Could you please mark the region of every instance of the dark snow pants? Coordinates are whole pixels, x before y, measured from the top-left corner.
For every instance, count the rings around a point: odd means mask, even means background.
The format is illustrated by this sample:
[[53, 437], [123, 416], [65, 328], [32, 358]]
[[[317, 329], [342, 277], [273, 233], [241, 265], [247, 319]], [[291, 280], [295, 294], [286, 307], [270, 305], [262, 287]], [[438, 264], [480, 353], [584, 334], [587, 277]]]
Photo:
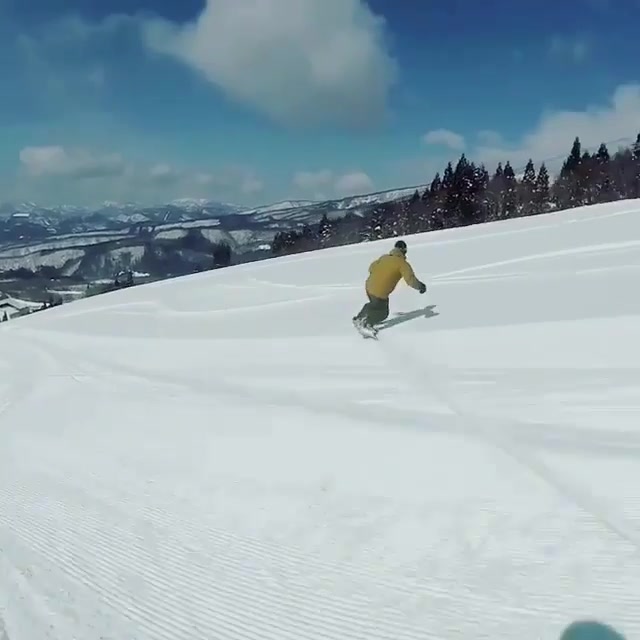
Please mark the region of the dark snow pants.
[[389, 316], [389, 299], [384, 299], [371, 296], [367, 291], [367, 296], [369, 300], [362, 308], [356, 317], [359, 319], [365, 319], [370, 326], [374, 326], [384, 321]]

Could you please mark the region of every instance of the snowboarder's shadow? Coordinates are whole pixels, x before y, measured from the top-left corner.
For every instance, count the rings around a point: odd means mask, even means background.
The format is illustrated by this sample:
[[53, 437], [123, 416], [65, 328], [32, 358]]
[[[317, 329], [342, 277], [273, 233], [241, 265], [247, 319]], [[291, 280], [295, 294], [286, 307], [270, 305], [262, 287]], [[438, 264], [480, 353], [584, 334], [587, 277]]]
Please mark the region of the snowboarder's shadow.
[[590, 621], [576, 621], [566, 628], [559, 640], [625, 640], [623, 635], [611, 627], [597, 621]]
[[400, 312], [396, 313], [394, 318], [388, 319], [379, 325], [379, 330], [383, 330], [420, 318], [431, 318], [439, 315], [439, 312], [434, 311], [436, 305], [429, 305], [423, 308], [408, 312]]

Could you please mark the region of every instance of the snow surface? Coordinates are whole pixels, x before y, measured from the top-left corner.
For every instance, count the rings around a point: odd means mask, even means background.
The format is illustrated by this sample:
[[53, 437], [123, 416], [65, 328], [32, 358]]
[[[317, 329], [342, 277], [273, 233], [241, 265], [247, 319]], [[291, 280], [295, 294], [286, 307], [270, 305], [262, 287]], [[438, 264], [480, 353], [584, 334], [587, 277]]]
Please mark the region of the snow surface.
[[0, 638], [14, 640], [74, 639], [389, 640], [506, 638], [556, 639], [574, 620], [597, 618], [632, 638], [640, 631], [640, 200], [410, 237], [409, 258], [429, 289], [424, 297], [401, 285], [392, 299], [391, 324], [377, 342], [360, 338], [350, 321], [364, 300], [363, 283], [369, 261], [391, 247], [388, 240], [259, 262], [123, 290], [74, 302], [0, 325]]
[[329, 219], [337, 219], [342, 218], [349, 212], [357, 214], [361, 208], [371, 206], [377, 203], [384, 203], [412, 196], [417, 189], [421, 193], [428, 185], [417, 186], [353, 196], [348, 196], [337, 200], [319, 201], [285, 201], [244, 211], [243, 215], [251, 216], [257, 222], [285, 221], [298, 223], [318, 221], [325, 213]]
[[246, 215], [265, 214], [289, 210], [321, 204], [321, 201], [307, 200], [288, 200], [252, 208], [244, 210], [242, 214]]
[[[35, 302], [9, 296], [4, 297], [0, 297], [0, 318], [6, 313], [8, 318], [12, 317], [28, 308], [35, 309], [39, 309], [42, 307], [42, 303]], [[0, 640], [3, 640], [1, 636], [0, 635]]]

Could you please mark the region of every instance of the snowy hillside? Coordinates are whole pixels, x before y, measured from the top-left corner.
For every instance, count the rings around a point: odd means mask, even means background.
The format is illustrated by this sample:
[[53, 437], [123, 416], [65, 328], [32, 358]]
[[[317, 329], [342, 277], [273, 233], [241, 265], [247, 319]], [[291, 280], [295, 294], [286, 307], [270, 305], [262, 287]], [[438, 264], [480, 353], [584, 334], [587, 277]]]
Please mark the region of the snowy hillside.
[[347, 197], [335, 200], [319, 201], [286, 201], [245, 211], [243, 215], [249, 216], [256, 221], [260, 222], [279, 221], [306, 223], [317, 223], [325, 214], [330, 219], [341, 218], [350, 213], [360, 215], [376, 204], [388, 202], [410, 197], [416, 190], [423, 191], [427, 185], [402, 189], [397, 189], [363, 195]]
[[630, 639], [640, 636], [640, 296], [640, 200], [409, 237], [409, 259], [429, 288], [423, 297], [401, 284], [391, 301], [392, 314], [378, 341], [361, 339], [350, 323], [363, 301], [363, 283], [369, 262], [393, 244], [385, 241], [298, 255], [170, 280], [85, 299], [0, 325], [0, 421], [0, 636], [15, 640], [125, 640], [348, 640], [557, 639], [571, 622], [589, 617], [611, 624]]
[[286, 212], [295, 209], [317, 206], [320, 203], [316, 201], [306, 200], [287, 200], [254, 208], [246, 209], [243, 213], [248, 216], [259, 214], [277, 214], [281, 212]]
[[[108, 231], [56, 236], [40, 242], [18, 244], [0, 251], [0, 271], [27, 269], [34, 272], [45, 267], [53, 267], [66, 276], [77, 275], [81, 277], [109, 277], [121, 269], [140, 267], [144, 256], [145, 248], [150, 243], [157, 247], [161, 241], [172, 241], [176, 252], [187, 250], [184, 240], [189, 233], [197, 232], [197, 236], [208, 243], [224, 243], [230, 246], [235, 255], [240, 256], [270, 245], [275, 231], [264, 228], [223, 228], [219, 220], [198, 221], [158, 225], [148, 229], [129, 229], [125, 231]], [[202, 259], [206, 261], [210, 253], [205, 245], [202, 250]], [[168, 276], [160, 268], [160, 273], [154, 274], [164, 277]]]

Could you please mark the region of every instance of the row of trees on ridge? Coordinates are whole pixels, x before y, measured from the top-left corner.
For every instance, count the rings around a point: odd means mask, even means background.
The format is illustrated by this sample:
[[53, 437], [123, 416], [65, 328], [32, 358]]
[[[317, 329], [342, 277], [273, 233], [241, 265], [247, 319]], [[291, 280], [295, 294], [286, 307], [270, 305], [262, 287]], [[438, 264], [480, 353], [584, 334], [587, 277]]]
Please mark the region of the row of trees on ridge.
[[463, 154], [455, 166], [449, 162], [442, 175], [438, 173], [424, 191], [417, 190], [408, 198], [377, 204], [362, 215], [350, 213], [340, 219], [330, 219], [326, 214], [317, 224], [280, 232], [275, 237], [272, 244], [272, 254], [280, 255], [467, 225], [545, 213], [558, 210], [628, 198], [640, 198], [640, 133], [634, 144], [620, 149], [612, 155], [604, 142], [594, 154], [584, 149], [577, 137], [556, 179], [552, 180], [544, 162], [537, 169], [531, 159], [519, 177], [509, 163], [499, 164], [492, 176], [483, 165], [476, 165]]

